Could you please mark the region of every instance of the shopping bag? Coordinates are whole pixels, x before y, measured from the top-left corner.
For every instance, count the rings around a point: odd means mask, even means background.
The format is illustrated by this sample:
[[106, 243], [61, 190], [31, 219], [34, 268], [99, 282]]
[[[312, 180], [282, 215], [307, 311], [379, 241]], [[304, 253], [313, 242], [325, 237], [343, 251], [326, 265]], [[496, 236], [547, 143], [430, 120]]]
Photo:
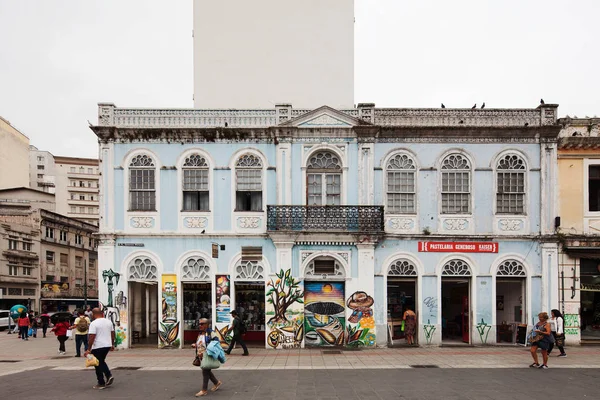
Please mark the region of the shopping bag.
[[404, 332], [405, 328], [405, 323], [404, 319], [401, 323], [401, 331]]
[[212, 357], [205, 353], [202, 358], [201, 365], [201, 369], [217, 369], [220, 367], [220, 363], [218, 359]]
[[68, 337], [66, 338], [71, 338], [73, 333], [72, 330], [67, 330], [66, 336]]
[[97, 358], [92, 354], [88, 354], [86, 357], [85, 364], [86, 369], [87, 367], [94, 366], [94, 367], [99, 365], [99, 362]]
[[33, 332], [33, 328], [29, 328], [28, 332], [28, 336], [33, 336], [34, 330]]

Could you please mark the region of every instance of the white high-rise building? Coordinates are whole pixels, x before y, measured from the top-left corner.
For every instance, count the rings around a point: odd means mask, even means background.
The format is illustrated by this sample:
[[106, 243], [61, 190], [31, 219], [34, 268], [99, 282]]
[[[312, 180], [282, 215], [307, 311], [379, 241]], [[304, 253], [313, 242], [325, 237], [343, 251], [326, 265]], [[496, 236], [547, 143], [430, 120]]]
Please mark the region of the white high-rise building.
[[325, 105], [340, 109], [354, 107], [354, 0], [304, 0], [300, 1], [282, 0], [194, 0], [194, 108], [209, 109], [242, 109], [273, 108], [276, 103], [291, 103], [296, 108], [312, 109]]

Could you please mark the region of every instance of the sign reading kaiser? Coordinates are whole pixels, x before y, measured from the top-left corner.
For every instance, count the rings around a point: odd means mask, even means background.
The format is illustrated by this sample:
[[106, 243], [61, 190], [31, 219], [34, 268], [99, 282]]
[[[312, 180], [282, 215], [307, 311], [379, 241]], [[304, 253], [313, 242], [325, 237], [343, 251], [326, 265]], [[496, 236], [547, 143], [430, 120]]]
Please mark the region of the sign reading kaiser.
[[419, 247], [419, 252], [452, 252], [475, 253], [498, 253], [498, 242], [419, 242], [418, 249]]

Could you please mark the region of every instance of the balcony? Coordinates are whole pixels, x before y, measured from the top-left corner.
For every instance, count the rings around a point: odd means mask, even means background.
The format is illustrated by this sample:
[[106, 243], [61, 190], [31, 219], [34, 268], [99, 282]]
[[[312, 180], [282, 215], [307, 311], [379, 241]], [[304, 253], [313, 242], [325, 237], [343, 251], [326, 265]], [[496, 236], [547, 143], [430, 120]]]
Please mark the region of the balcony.
[[384, 206], [323, 206], [269, 205], [267, 209], [267, 231], [272, 232], [284, 232], [288, 231], [305, 232], [360, 233], [384, 233]]

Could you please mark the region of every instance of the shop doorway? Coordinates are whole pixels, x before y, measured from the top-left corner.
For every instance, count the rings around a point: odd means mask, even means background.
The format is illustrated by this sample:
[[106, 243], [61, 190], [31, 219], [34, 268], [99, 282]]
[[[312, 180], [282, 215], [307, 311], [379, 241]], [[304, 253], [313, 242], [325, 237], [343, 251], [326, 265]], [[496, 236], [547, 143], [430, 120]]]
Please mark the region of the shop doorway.
[[442, 340], [444, 344], [461, 343], [470, 343], [470, 278], [442, 278]]
[[525, 322], [525, 318], [523, 312], [524, 306], [526, 278], [497, 278], [496, 283], [496, 311], [497, 343], [515, 343], [517, 328]]
[[247, 344], [257, 344], [264, 348], [265, 342], [265, 282], [242, 282], [244, 283], [235, 282], [235, 297], [236, 309], [247, 329], [244, 339]]
[[[596, 341], [600, 341], [600, 260], [596, 259], [581, 259], [580, 270], [580, 299], [581, 313], [580, 318], [581, 340], [598, 342]], [[566, 317], [565, 326], [576, 326], [576, 322], [572, 322], [570, 317]]]
[[212, 317], [212, 291], [210, 282], [204, 282], [186, 283], [182, 283], [183, 297], [183, 327], [184, 331], [183, 336], [184, 340], [184, 344], [190, 344], [195, 342], [199, 332], [198, 320], [202, 318], [206, 318], [210, 320]]
[[[391, 344], [402, 344], [406, 343], [405, 330], [402, 323], [404, 313], [408, 307], [417, 314], [416, 308], [417, 288], [417, 280], [409, 278], [396, 278], [388, 277], [387, 288], [387, 304], [388, 326], [388, 335], [391, 340]], [[418, 343], [417, 338], [417, 330], [415, 326], [415, 344]]]
[[159, 318], [158, 307], [158, 286], [157, 282], [152, 282], [129, 282], [129, 325], [131, 345], [145, 345], [158, 346], [158, 322]]
[[345, 320], [344, 282], [310, 282], [305, 282], [305, 292], [304, 297], [305, 311], [305, 346], [340, 346], [344, 344]]

